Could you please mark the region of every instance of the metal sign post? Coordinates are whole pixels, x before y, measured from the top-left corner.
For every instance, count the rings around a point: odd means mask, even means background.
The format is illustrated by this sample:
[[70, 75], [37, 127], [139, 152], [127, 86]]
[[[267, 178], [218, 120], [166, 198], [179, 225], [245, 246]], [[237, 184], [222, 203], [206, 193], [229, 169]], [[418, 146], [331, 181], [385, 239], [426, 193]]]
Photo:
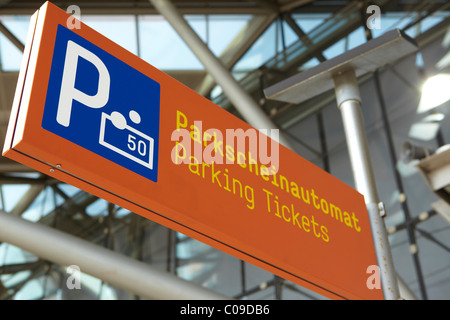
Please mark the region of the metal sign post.
[[393, 30], [356, 48], [306, 71], [293, 76], [265, 90], [267, 98], [293, 103], [299, 103], [334, 88], [336, 94], [337, 104], [342, 117], [356, 189], [365, 197], [380, 274], [384, 298], [390, 300], [398, 299], [400, 295], [386, 230], [382, 216], [384, 216], [384, 207], [379, 198], [371, 162], [361, 109], [361, 99], [358, 86], [357, 77], [383, 66], [417, 50], [415, 42], [398, 30]]
[[382, 216], [384, 213], [383, 206], [379, 199], [372, 167], [367, 140], [364, 128], [364, 123], [361, 110], [361, 101], [358, 84], [354, 71], [352, 69], [334, 76], [335, 90], [338, 107], [342, 117], [346, 138], [356, 189], [364, 195], [368, 212], [381, 277], [383, 291], [385, 298], [390, 300], [399, 298], [399, 293], [386, 230]]

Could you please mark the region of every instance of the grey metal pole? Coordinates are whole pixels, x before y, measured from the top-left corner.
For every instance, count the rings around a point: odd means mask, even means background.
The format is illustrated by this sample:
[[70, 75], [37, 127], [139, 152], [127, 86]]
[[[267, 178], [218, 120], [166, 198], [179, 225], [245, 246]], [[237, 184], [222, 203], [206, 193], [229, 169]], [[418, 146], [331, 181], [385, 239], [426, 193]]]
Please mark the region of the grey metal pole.
[[[173, 4], [168, 0], [149, 0], [153, 5], [164, 17], [171, 25], [178, 34], [190, 48], [204, 66], [207, 71], [222, 88], [222, 89], [239, 112], [248, 123], [257, 129], [267, 129], [270, 137], [270, 129], [278, 129], [277, 127], [261, 108], [245, 90], [241, 86], [222, 63], [211, 51], [186, 21]], [[289, 141], [279, 132], [279, 142], [288, 148], [292, 149]]]
[[31, 222], [4, 212], [0, 210], [0, 241], [12, 244], [45, 259], [64, 266], [77, 265], [81, 271], [103, 280], [112, 285], [134, 293], [139, 296], [150, 299], [166, 300], [190, 300], [194, 299], [205, 300], [217, 300], [230, 299], [220, 294], [174, 276], [151, 266], [76, 237], [40, 224]]
[[382, 209], [377, 190], [364, 125], [361, 108], [361, 101], [358, 84], [355, 73], [353, 69], [349, 69], [344, 72], [340, 72], [333, 77], [338, 108], [340, 109], [344, 127], [349, 154], [356, 188], [360, 193], [364, 195], [369, 216], [377, 260], [380, 272], [382, 287], [385, 299], [390, 300], [395, 300], [400, 298], [398, 285], [386, 229], [382, 215]]

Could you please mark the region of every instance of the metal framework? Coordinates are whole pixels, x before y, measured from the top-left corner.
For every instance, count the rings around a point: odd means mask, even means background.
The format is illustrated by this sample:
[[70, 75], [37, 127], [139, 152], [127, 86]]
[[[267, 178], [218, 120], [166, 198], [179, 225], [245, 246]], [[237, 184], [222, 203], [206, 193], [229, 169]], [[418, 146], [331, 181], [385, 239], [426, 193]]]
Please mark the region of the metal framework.
[[342, 117], [356, 189], [364, 195], [371, 225], [375, 248], [381, 273], [383, 291], [386, 299], [393, 300], [400, 298], [390, 247], [383, 219], [384, 209], [384, 204], [380, 202], [373, 170], [371, 157], [366, 136], [364, 122], [361, 109], [362, 103], [357, 77], [363, 75], [367, 72], [399, 59], [418, 50], [412, 41], [407, 39], [396, 29], [386, 33], [378, 39], [365, 44], [307, 71], [294, 76], [265, 90], [268, 98], [288, 102], [299, 103], [329, 90], [333, 85], [336, 96], [337, 105]]

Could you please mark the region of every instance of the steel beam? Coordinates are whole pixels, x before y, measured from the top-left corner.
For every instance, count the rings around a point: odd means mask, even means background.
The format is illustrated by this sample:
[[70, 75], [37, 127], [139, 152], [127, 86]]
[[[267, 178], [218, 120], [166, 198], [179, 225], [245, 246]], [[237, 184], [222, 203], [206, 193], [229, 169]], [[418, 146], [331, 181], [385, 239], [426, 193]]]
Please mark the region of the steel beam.
[[[227, 47], [221, 55], [220, 58], [226, 68], [231, 69], [245, 53], [259, 38], [265, 30], [269, 27], [272, 22], [276, 19], [277, 15], [274, 13], [267, 15], [258, 15], [252, 18]], [[210, 74], [207, 74], [202, 82], [198, 87], [197, 92], [202, 95], [205, 95], [211, 91], [215, 84], [214, 80]]]
[[[269, 137], [271, 129], [279, 130], [277, 127], [263, 110], [241, 86], [219, 59], [216, 57], [178, 11], [174, 5], [168, 0], [150, 0], [156, 9], [162, 14], [201, 62], [214, 79], [222, 88], [225, 93], [238, 111], [246, 121], [256, 129], [267, 129]], [[288, 140], [280, 133], [278, 141], [285, 146], [292, 149]]]
[[45, 188], [46, 187], [45, 183], [40, 185], [31, 185], [24, 195], [21, 198], [10, 212], [10, 214], [16, 215], [17, 216], [21, 216], [29, 207], [39, 195]]
[[187, 300], [197, 299], [202, 300], [215, 300], [230, 299], [222, 295], [184, 280], [131, 258], [52, 228], [25, 220], [19, 217], [0, 211], [0, 242], [6, 242], [21, 248], [42, 258], [63, 266], [77, 265], [81, 271], [98, 278], [112, 285], [134, 293], [139, 296], [150, 299]]

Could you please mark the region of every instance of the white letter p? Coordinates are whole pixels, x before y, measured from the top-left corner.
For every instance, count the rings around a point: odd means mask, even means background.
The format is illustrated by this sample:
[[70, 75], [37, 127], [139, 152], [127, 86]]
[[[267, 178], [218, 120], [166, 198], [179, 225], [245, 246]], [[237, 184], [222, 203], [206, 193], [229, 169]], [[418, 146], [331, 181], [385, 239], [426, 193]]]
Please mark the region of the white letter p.
[[[110, 80], [109, 72], [104, 64], [96, 55], [77, 44], [69, 40], [67, 44], [67, 48], [60, 94], [57, 115], [57, 122], [65, 127], [69, 127], [72, 108], [72, 102], [75, 100], [91, 108], [101, 108], [106, 105], [109, 98]], [[99, 77], [97, 93], [91, 96], [75, 88], [75, 83], [78, 61], [78, 57], [81, 57], [92, 63], [97, 69], [99, 73]]]

